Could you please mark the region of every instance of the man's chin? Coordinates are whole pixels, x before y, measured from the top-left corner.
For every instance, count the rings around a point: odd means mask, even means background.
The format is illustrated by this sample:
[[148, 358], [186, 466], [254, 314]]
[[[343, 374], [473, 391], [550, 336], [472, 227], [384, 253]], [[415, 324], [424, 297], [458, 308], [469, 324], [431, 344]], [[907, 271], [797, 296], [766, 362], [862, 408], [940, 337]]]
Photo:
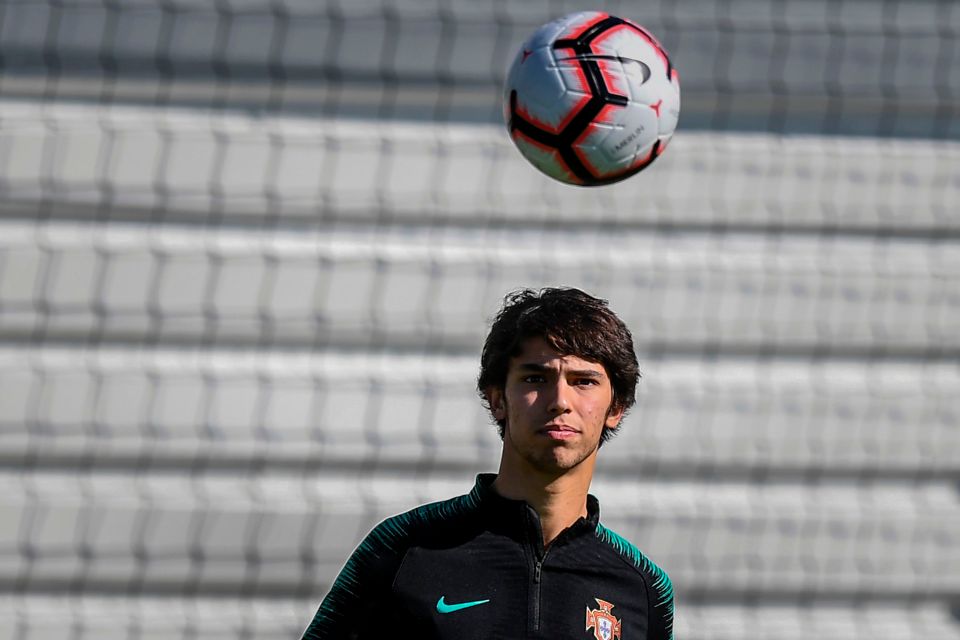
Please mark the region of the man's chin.
[[528, 463], [542, 473], [554, 475], [561, 475], [579, 466], [590, 457], [590, 452], [574, 451], [564, 447], [562, 442], [550, 449], [550, 450], [527, 456]]

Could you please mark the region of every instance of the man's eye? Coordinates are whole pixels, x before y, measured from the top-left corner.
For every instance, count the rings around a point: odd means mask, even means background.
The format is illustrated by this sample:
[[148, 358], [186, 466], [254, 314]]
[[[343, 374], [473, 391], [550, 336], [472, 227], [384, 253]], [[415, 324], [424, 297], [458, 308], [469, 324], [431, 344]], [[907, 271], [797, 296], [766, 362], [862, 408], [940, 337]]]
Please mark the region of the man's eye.
[[575, 380], [575, 384], [582, 386], [590, 386], [598, 384], [597, 380], [592, 378], [585, 378], [581, 379]]
[[544, 377], [541, 375], [528, 375], [523, 378], [523, 381], [527, 383], [540, 383], [544, 381]]

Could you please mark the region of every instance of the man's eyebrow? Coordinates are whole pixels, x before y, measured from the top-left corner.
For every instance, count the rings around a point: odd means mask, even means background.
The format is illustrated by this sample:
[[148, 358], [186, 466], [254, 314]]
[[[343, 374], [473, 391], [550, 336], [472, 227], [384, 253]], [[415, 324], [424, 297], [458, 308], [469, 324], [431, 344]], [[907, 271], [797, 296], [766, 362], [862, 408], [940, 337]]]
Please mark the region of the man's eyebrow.
[[595, 370], [589, 369], [580, 369], [576, 370], [569, 370], [567, 374], [572, 374], [581, 377], [585, 377], [601, 379], [601, 378], [605, 377], [604, 373]]
[[[517, 368], [526, 372], [544, 373], [553, 371], [554, 369], [545, 365], [529, 362], [531, 363], [518, 363]], [[574, 370], [567, 370], [566, 373], [582, 377], [587, 377], [601, 379], [606, 375], [602, 372], [591, 369], [576, 369]]]

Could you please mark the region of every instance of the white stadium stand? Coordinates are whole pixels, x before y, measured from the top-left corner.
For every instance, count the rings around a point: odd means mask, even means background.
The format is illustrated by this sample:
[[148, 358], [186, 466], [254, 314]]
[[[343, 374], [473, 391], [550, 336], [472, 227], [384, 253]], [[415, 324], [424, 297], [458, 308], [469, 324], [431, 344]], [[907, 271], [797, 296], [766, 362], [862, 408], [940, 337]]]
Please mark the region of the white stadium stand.
[[773, 240], [748, 234], [678, 234], [642, 231], [436, 230], [429, 227], [399, 230], [263, 231], [256, 228], [199, 233], [191, 228], [146, 230], [129, 224], [53, 223], [40, 225], [0, 222], [0, 245], [6, 265], [0, 318], [7, 334], [84, 337], [116, 335], [129, 339], [167, 338], [192, 342], [215, 338], [257, 343], [332, 344], [382, 343], [475, 348], [483, 341], [486, 317], [519, 277], [530, 287], [564, 284], [590, 289], [609, 299], [644, 345], [700, 344], [722, 348], [762, 347], [792, 351], [817, 348], [834, 351], [918, 352], [943, 350], [958, 353], [960, 333], [960, 246], [901, 240], [848, 239], [841, 242], [802, 237]]
[[[119, 640], [133, 637], [154, 640], [176, 637], [198, 637], [215, 639], [256, 638], [279, 640], [297, 636], [302, 632], [303, 618], [312, 616], [316, 602], [305, 600], [159, 597], [153, 596], [136, 600], [115, 596], [90, 596], [79, 598], [37, 596], [25, 602], [0, 597], [0, 634], [6, 633], [8, 637], [28, 637], [32, 640], [57, 640], [67, 628], [78, 640]], [[927, 606], [910, 607], [871, 604], [852, 608], [837, 606], [780, 606], [742, 610], [723, 606], [688, 606], [676, 626], [676, 636], [698, 640], [736, 640], [751, 634], [763, 639], [807, 640], [811, 633], [834, 640], [899, 640], [917, 633], [930, 640], [954, 640], [956, 635], [952, 619], [941, 610]], [[22, 635], [28, 619], [31, 632], [29, 636]]]
[[[0, 583], [44, 586], [75, 583], [117, 592], [133, 587], [171, 593], [229, 590], [229, 585], [243, 584], [251, 593], [270, 593], [311, 580], [308, 570], [331, 578], [370, 527], [390, 514], [470, 490], [472, 479], [397, 473], [358, 474], [318, 470], [307, 477], [275, 471], [243, 474], [197, 470], [177, 476], [88, 470], [79, 474], [47, 471], [0, 477], [0, 486], [8, 496], [23, 491], [26, 496], [5, 506], [6, 532], [0, 543], [3, 560]], [[891, 482], [844, 482], [812, 489], [785, 482], [762, 485], [743, 481], [691, 482], [652, 482], [605, 478], [594, 489], [609, 508], [603, 512], [608, 525], [630, 538], [645, 540], [645, 549], [669, 568], [673, 579], [690, 592], [714, 590], [749, 595], [823, 592], [848, 597], [869, 594], [875, 597], [948, 595], [960, 588], [960, 556], [957, 552], [960, 511], [950, 483], [929, 482], [910, 488]]]
[[[642, 371], [637, 404], [601, 452], [594, 488], [605, 521], [668, 571], [677, 593], [676, 637], [691, 640], [960, 640], [960, 117], [960, 5], [948, 2], [819, 1], [672, 3], [422, 0], [134, 0], [11, 0], [0, 4], [0, 640], [298, 638], [351, 550], [378, 520], [413, 506], [467, 492], [476, 473], [496, 470], [500, 441], [474, 387], [483, 339], [504, 294], [520, 287], [577, 286], [609, 300], [634, 333]], [[633, 178], [603, 189], [567, 188], [536, 173], [514, 149], [500, 120], [502, 75], [516, 45], [535, 26], [558, 13], [600, 7], [639, 19], [663, 40], [680, 71], [684, 103], [678, 133], [656, 165]]]
[[954, 208], [960, 193], [954, 170], [960, 159], [960, 142], [895, 140], [865, 137], [781, 136], [688, 132], [678, 135], [657, 166], [667, 166], [653, 188], [643, 181], [628, 181], [600, 190], [569, 190], [530, 170], [499, 127], [474, 124], [343, 120], [212, 112], [202, 108], [54, 103], [0, 99], [0, 143], [4, 209], [34, 211], [40, 199], [46, 212], [59, 217], [199, 221], [222, 217], [233, 225], [313, 225], [319, 220], [427, 223], [435, 221], [485, 227], [507, 224], [548, 228], [562, 223], [577, 228], [599, 222], [620, 227], [709, 228], [779, 228], [823, 233], [847, 230], [912, 232], [960, 228]]
[[[44, 458], [78, 461], [90, 456], [113, 465], [143, 455], [190, 465], [198, 460], [240, 461], [254, 455], [262, 461], [309, 466], [314, 459], [345, 464], [372, 460], [412, 468], [425, 464], [450, 470], [465, 465], [479, 472], [496, 459], [500, 443], [475, 391], [476, 357], [370, 353], [362, 351], [293, 352], [289, 351], [97, 348], [0, 349], [0, 386], [9, 391], [0, 401], [0, 431], [4, 444], [0, 459], [11, 461], [35, 451]], [[717, 361], [687, 356], [643, 361], [638, 405], [628, 417], [615, 442], [603, 452], [603, 471], [629, 474], [646, 468], [669, 469], [808, 473], [951, 476], [960, 450], [956, 397], [960, 397], [960, 371], [953, 365], [727, 358]], [[338, 428], [346, 416], [353, 415], [353, 429]]]

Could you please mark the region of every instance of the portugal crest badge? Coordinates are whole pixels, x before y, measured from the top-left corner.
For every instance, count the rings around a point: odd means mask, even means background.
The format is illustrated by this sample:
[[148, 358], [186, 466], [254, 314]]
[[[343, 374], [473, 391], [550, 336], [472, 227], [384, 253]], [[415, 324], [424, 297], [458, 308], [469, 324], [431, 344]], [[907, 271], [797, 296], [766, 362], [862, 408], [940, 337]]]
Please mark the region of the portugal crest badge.
[[611, 640], [621, 638], [621, 621], [616, 618], [611, 612], [614, 605], [598, 598], [595, 599], [600, 608], [597, 610], [586, 609], [586, 630], [588, 631], [593, 628], [596, 640]]

